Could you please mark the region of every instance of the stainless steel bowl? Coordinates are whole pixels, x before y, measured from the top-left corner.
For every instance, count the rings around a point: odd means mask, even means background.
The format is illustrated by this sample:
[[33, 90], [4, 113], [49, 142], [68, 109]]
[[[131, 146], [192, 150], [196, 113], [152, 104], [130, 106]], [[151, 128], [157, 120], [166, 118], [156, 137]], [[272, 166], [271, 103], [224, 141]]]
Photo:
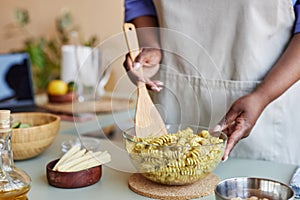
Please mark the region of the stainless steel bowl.
[[280, 182], [268, 179], [249, 177], [239, 177], [235, 178], [232, 178], [221, 181], [215, 188], [215, 200], [230, 200], [234, 198], [240, 197], [242, 199], [246, 199], [251, 197], [266, 198], [270, 200], [288, 200], [294, 198], [294, 193], [292, 189], [288, 186]]

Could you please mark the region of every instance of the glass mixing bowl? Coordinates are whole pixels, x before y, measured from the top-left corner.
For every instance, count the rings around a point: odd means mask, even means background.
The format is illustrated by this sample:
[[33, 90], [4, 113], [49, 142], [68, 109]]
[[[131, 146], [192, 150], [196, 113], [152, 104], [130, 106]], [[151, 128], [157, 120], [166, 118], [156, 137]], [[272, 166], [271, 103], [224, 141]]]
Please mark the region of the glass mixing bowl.
[[159, 183], [169, 185], [183, 185], [193, 183], [203, 178], [213, 171], [219, 164], [223, 155], [227, 140], [226, 133], [218, 132], [209, 133], [206, 128], [198, 126], [186, 125], [166, 125], [169, 134], [159, 137], [136, 138], [134, 127], [123, 132], [123, 138], [126, 149], [133, 164], [140, 173], [149, 180]]

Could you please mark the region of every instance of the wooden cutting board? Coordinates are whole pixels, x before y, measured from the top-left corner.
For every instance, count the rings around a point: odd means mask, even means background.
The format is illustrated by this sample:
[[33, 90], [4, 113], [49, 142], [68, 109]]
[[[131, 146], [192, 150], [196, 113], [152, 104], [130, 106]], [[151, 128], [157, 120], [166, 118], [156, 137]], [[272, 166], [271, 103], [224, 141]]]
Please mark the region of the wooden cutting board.
[[119, 98], [104, 97], [102, 98], [94, 101], [78, 102], [58, 103], [54, 103], [48, 102], [41, 105], [38, 105], [41, 107], [52, 112], [64, 114], [69, 114], [90, 113], [108, 113], [116, 111], [128, 110], [134, 108], [135, 104], [134, 100], [131, 99]]

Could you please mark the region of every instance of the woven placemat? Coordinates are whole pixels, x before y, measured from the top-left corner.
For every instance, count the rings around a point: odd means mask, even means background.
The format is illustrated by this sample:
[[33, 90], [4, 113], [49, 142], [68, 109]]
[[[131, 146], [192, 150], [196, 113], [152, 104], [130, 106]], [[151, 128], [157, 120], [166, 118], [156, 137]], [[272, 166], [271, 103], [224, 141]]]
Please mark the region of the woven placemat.
[[138, 194], [148, 197], [156, 199], [175, 200], [191, 199], [206, 196], [212, 194], [214, 191], [215, 187], [220, 180], [215, 174], [210, 174], [204, 178], [194, 183], [189, 185], [177, 186], [171, 186], [159, 184], [151, 181], [147, 179], [141, 175], [137, 173], [130, 175], [128, 180], [128, 184], [130, 189]]
[[104, 97], [100, 99], [95, 101], [78, 102], [58, 103], [52, 103], [50, 102], [40, 105], [40, 107], [55, 113], [71, 114], [84, 113], [107, 113], [115, 111], [119, 111], [134, 108], [135, 103], [133, 99], [115, 98]]

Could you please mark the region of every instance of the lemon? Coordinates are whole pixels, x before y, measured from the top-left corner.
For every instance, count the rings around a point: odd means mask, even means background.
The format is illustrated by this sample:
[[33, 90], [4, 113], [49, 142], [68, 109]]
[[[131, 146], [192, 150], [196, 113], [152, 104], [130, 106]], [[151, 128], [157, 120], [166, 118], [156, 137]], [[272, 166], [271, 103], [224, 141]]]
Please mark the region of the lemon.
[[61, 80], [53, 80], [49, 82], [47, 89], [48, 94], [53, 95], [63, 95], [67, 93], [68, 91], [68, 84], [65, 82]]

